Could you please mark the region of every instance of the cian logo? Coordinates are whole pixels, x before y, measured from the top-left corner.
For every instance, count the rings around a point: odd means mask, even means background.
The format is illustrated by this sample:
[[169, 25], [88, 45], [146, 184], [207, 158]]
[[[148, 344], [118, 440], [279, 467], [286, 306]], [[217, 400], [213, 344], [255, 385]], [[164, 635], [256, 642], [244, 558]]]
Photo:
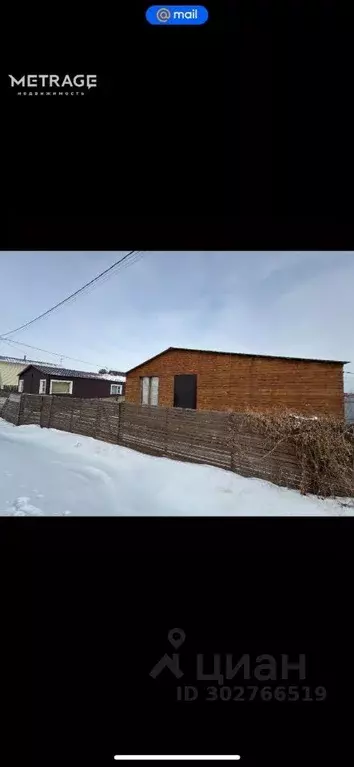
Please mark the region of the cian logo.
[[[263, 654], [252, 656], [247, 653], [236, 659], [232, 653], [221, 654], [217, 653], [207, 656], [203, 653], [197, 653], [195, 657], [195, 678], [199, 681], [216, 681], [219, 685], [223, 685], [225, 679], [230, 680], [237, 676], [246, 680], [255, 679], [259, 681], [289, 680], [289, 673], [302, 680], [306, 678], [306, 658], [304, 654], [299, 654], [296, 661], [290, 661], [288, 654], [281, 654], [279, 658], [268, 654]], [[180, 679], [184, 674], [180, 664], [180, 655], [177, 651], [171, 654], [165, 653], [150, 671], [150, 676], [155, 679], [166, 669], [176, 678]], [[175, 628], [168, 631], [168, 639], [174, 650], [178, 650], [185, 641], [186, 635], [183, 629]]]
[[[150, 676], [156, 678], [166, 667], [177, 678], [181, 678], [183, 675], [183, 671], [181, 671], [179, 664], [179, 653], [173, 653], [171, 657], [166, 652], [150, 672]], [[174, 649], [178, 649], [185, 640], [186, 636], [184, 630], [176, 628], [170, 630], [168, 634], [168, 639]]]

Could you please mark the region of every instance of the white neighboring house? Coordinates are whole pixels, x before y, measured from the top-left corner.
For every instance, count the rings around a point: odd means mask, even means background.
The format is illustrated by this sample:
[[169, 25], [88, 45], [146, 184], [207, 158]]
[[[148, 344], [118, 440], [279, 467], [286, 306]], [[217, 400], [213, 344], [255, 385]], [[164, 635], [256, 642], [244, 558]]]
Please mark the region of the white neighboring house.
[[[0, 355], [0, 390], [6, 390], [7, 387], [18, 388], [18, 376], [25, 368], [28, 364], [50, 364], [28, 359], [25, 355], [23, 358], [17, 358]], [[52, 367], [57, 367], [57, 366], [50, 363]]]

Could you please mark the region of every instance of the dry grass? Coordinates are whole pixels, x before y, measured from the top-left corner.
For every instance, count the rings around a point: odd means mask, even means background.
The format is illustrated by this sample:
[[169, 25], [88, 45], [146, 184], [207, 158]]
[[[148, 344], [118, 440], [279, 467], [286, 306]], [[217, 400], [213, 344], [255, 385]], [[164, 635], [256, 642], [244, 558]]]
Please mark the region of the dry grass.
[[268, 458], [275, 450], [283, 444], [292, 445], [301, 468], [301, 481], [300, 490], [302, 494], [310, 493], [322, 497], [336, 497], [340, 496], [350, 498], [354, 497], [354, 426], [346, 423], [342, 420], [331, 417], [312, 418], [295, 415], [290, 411], [275, 409], [267, 412], [247, 411], [243, 416], [248, 423], [249, 427], [254, 428], [265, 437], [265, 443], [269, 449], [265, 449], [264, 458]]

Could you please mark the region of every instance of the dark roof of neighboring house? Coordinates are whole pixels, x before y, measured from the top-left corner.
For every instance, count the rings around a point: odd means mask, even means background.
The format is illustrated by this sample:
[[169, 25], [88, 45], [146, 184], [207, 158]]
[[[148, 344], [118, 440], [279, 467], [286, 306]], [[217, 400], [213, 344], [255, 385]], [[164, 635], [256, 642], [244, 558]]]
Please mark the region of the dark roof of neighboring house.
[[307, 362], [326, 363], [330, 363], [343, 365], [349, 363], [346, 361], [297, 357], [287, 357], [280, 355], [269, 355], [249, 353], [233, 352], [225, 352], [200, 349], [194, 349], [178, 347], [168, 347], [168, 348], [148, 359], [140, 363], [126, 372], [128, 374], [145, 364], [171, 351], [189, 352], [194, 352], [210, 354], [256, 358], [275, 359], [285, 359], [291, 361]]
[[18, 375], [21, 376], [31, 367], [34, 367], [41, 372], [46, 375], [50, 375], [61, 376], [64, 378], [83, 378], [99, 380], [103, 380], [112, 381], [112, 375], [110, 378], [107, 373], [107, 378], [103, 375], [96, 373], [91, 372], [74, 370], [52, 366], [31, 363], [27, 365], [25, 369]]

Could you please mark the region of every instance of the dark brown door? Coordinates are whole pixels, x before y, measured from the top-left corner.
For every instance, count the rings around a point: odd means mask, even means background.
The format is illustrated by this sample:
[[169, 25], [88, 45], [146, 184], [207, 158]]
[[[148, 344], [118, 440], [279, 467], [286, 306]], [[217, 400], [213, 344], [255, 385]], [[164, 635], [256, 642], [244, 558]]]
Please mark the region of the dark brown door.
[[179, 407], [183, 408], [196, 409], [197, 381], [197, 375], [176, 375], [174, 378], [174, 407]]

